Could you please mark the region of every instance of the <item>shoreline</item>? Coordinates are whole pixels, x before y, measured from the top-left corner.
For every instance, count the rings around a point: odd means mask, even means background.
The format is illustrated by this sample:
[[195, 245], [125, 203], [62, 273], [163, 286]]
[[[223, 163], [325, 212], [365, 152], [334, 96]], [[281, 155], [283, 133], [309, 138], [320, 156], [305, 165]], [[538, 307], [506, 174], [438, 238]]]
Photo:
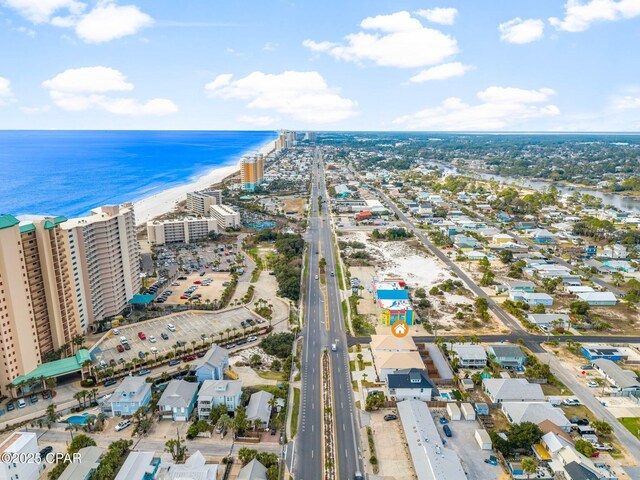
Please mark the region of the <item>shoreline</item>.
[[240, 168], [240, 159], [253, 151], [266, 155], [270, 154], [275, 148], [275, 140], [270, 140], [257, 149], [253, 149], [242, 153], [233, 162], [226, 165], [217, 166], [206, 173], [185, 184], [172, 187], [147, 197], [142, 198], [133, 202], [136, 222], [136, 227], [145, 226], [147, 222], [176, 209], [178, 203], [185, 200], [188, 192], [203, 190], [208, 188], [239, 172]]

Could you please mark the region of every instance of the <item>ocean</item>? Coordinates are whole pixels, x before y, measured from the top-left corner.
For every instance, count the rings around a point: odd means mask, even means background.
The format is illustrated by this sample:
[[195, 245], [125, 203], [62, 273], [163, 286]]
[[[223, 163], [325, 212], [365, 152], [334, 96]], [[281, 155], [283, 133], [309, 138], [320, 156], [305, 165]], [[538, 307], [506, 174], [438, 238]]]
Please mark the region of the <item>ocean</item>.
[[98, 206], [139, 200], [172, 187], [189, 183], [216, 168], [235, 164], [244, 153], [257, 150], [269, 141], [276, 139], [276, 132], [268, 131], [0, 131], [0, 214], [25, 215], [61, 215], [72, 217], [85, 215]]

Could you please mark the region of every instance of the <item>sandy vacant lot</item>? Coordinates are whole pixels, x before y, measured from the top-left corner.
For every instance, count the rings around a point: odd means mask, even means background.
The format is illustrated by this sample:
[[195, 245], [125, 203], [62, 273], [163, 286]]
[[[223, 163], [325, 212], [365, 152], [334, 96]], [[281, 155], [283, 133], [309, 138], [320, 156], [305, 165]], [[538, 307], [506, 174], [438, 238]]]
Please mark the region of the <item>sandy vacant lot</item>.
[[370, 416], [370, 426], [373, 431], [376, 453], [379, 463], [379, 475], [388, 480], [414, 478], [415, 475], [409, 453], [405, 443], [404, 437], [401, 431], [401, 424], [399, 420], [393, 421], [384, 421], [383, 416], [389, 413], [396, 413], [389, 410], [380, 410], [382, 411], [372, 412]]

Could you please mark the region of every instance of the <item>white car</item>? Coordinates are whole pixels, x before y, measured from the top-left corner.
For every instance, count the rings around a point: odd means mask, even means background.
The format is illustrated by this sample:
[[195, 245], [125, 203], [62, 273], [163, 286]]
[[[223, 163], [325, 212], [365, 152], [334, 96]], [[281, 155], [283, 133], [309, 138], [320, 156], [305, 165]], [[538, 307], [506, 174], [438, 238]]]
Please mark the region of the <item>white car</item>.
[[120, 333], [118, 329], [113, 329], [112, 331], [113, 335], [118, 336]]
[[157, 348], [155, 347], [151, 347], [150, 351], [151, 351], [152, 354], [157, 354], [158, 352]]
[[115, 428], [115, 431], [119, 431], [123, 430], [129, 426], [131, 425], [131, 421], [128, 419], [126, 419], [117, 424]]
[[587, 383], [588, 387], [595, 388], [596, 388], [600, 385], [596, 382], [594, 381], [590, 381]]
[[566, 399], [561, 402], [565, 405], [570, 406], [577, 406], [581, 405], [580, 401], [577, 399]]
[[175, 326], [171, 323], [167, 325], [168, 330], [172, 332], [175, 332], [176, 330]]
[[255, 336], [250, 336], [248, 337], [247, 338], [247, 342], [252, 342], [257, 340], [257, 337]]
[[317, 275], [315, 275], [315, 280], [318, 280], [319, 278], [319, 276]]
[[156, 341], [157, 341], [155, 337], [151, 335], [151, 336], [148, 337], [148, 340], [152, 343], [156, 343]]

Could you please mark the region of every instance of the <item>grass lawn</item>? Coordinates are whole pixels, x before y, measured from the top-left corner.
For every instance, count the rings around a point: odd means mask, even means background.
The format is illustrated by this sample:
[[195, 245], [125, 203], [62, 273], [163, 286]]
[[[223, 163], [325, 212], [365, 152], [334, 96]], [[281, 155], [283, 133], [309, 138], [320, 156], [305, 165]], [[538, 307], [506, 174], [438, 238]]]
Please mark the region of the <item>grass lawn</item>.
[[357, 392], [358, 390], [358, 384], [356, 380], [352, 380], [352, 386], [354, 391]]
[[640, 439], [639, 431], [640, 429], [640, 417], [624, 417], [618, 419], [622, 425], [626, 428], [635, 436]]
[[292, 413], [291, 431], [290, 438], [293, 438], [297, 432], [298, 422], [300, 403], [300, 389], [294, 387], [294, 393]]
[[350, 360], [349, 363], [350, 371], [352, 372], [356, 370], [356, 364], [355, 360]]
[[270, 380], [282, 381], [285, 380], [284, 374], [282, 372], [270, 371], [262, 371], [256, 370], [256, 373], [262, 378]]
[[548, 383], [546, 384], [541, 384], [541, 387], [545, 395], [559, 396], [562, 395], [572, 395], [572, 393], [566, 386], [562, 385], [561, 386]]

